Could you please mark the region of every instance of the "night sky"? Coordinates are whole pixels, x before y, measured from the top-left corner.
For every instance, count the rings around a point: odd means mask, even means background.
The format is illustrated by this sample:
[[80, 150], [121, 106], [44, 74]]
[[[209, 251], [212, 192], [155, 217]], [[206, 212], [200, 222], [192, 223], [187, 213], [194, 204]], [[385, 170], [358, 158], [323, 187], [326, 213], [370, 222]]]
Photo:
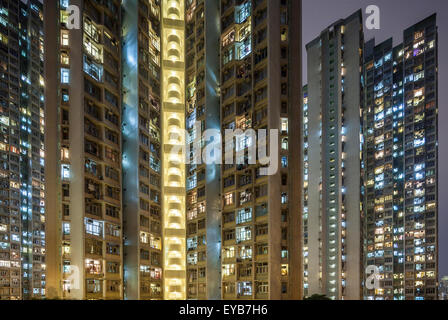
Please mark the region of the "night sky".
[[367, 30], [364, 25], [365, 41], [375, 37], [377, 44], [391, 37], [394, 37], [394, 45], [401, 43], [404, 30], [434, 13], [437, 13], [437, 19], [439, 35], [439, 193], [439, 276], [448, 275], [448, 195], [446, 191], [448, 187], [448, 168], [443, 165], [448, 162], [448, 124], [444, 121], [448, 121], [448, 111], [447, 107], [448, 95], [448, 1], [444, 0], [303, 0], [303, 64], [304, 68], [303, 81], [306, 85], [306, 54], [305, 45], [319, 35], [321, 31], [339, 19], [347, 17], [357, 10], [362, 9], [365, 18], [366, 7], [370, 5], [377, 5], [381, 11], [381, 30]]

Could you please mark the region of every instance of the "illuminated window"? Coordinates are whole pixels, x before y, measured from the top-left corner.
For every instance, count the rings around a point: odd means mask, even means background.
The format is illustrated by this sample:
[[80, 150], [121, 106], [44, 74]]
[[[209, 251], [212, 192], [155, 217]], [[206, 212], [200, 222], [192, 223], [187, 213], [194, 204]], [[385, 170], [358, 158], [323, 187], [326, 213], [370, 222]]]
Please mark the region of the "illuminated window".
[[63, 254], [70, 254], [71, 252], [71, 248], [69, 244], [65, 244], [62, 246], [62, 250]]
[[281, 203], [283, 204], [287, 204], [288, 202], [288, 194], [286, 193], [282, 193], [281, 196]]
[[162, 269], [158, 268], [151, 268], [151, 278], [155, 280], [160, 280], [161, 278], [162, 273]]
[[247, 296], [251, 296], [252, 294], [252, 283], [250, 282], [238, 282], [237, 285], [237, 289], [238, 295]]
[[67, 31], [62, 31], [61, 34], [61, 45], [64, 46], [69, 46], [69, 35]]
[[85, 268], [87, 273], [92, 274], [97, 274], [95, 275], [101, 274], [102, 266], [102, 264], [100, 260], [96, 260], [86, 259], [85, 262]]
[[236, 151], [238, 152], [247, 148], [250, 148], [252, 145], [253, 141], [252, 136], [242, 135], [238, 137], [237, 138], [237, 142], [238, 140]]
[[60, 20], [61, 24], [65, 24], [67, 21], [69, 16], [69, 12], [65, 10], [61, 10], [60, 13]]
[[286, 118], [281, 118], [281, 127], [282, 133], [287, 134], [288, 132], [288, 119]]
[[144, 244], [148, 244], [149, 242], [149, 234], [145, 232], [140, 232], [140, 242]]
[[187, 241], [187, 250], [195, 250], [197, 247], [197, 237], [195, 236], [196, 237], [188, 238]]
[[155, 249], [159, 249], [160, 251], [161, 247], [161, 239], [158, 237], [156, 237], [152, 235], [150, 237], [150, 241], [149, 243], [151, 248]]
[[234, 258], [235, 256], [235, 249], [232, 245], [232, 247], [228, 247], [223, 249], [223, 257], [226, 259]]
[[228, 193], [224, 195], [224, 201], [225, 205], [232, 205], [234, 202], [234, 194], [232, 193]]
[[6, 45], [8, 44], [8, 37], [4, 35], [1, 33], [0, 34], [0, 42], [4, 42], [2, 43]]
[[288, 166], [288, 157], [286, 156], [282, 156], [281, 162], [282, 164], [282, 168], [287, 168]]
[[242, 209], [238, 210], [236, 219], [236, 223], [239, 224], [245, 223], [252, 220], [252, 208], [244, 208], [246, 209]]
[[97, 81], [102, 81], [103, 72], [103, 68], [102, 66], [91, 61], [88, 57], [84, 55], [84, 72], [88, 74]]
[[250, 16], [251, 8], [251, 2], [249, 1], [245, 3], [245, 4], [238, 8], [238, 9], [235, 14], [235, 19], [236, 23], [240, 24], [245, 22], [248, 17]]
[[252, 51], [251, 38], [249, 37], [242, 42], [237, 44], [236, 46], [237, 52], [237, 59], [240, 60], [241, 60], [248, 56], [251, 52]]
[[282, 264], [281, 267], [281, 275], [283, 276], [287, 276], [289, 271], [289, 265], [287, 264]]
[[206, 211], [206, 203], [204, 202], [200, 202], [202, 203], [198, 203], [198, 213], [205, 213]]
[[68, 65], [70, 60], [69, 56], [66, 52], [62, 52], [61, 55], [61, 64], [63, 64]]
[[421, 97], [423, 95], [423, 91], [424, 89], [422, 88], [418, 90], [415, 90], [414, 95], [414, 97]]
[[10, 188], [14, 189], [18, 189], [20, 188], [20, 184], [19, 183], [14, 181], [10, 181]]
[[61, 83], [66, 84], [68, 84], [70, 81], [70, 70], [65, 68], [61, 68]]
[[62, 179], [66, 180], [70, 179], [70, 165], [62, 165], [61, 168], [61, 175]]
[[89, 19], [85, 19], [84, 24], [84, 32], [93, 39], [97, 42], [99, 41], [99, 32], [97, 27], [93, 25], [93, 24]]
[[282, 149], [284, 150], [288, 150], [288, 138], [283, 138], [282, 141]]
[[243, 259], [252, 259], [252, 247], [250, 246], [244, 246], [239, 248], [239, 258]]
[[196, 219], [197, 217], [197, 210], [195, 209], [188, 211], [187, 215], [187, 219], [190, 220]]
[[286, 28], [282, 30], [281, 33], [281, 41], [287, 41], [288, 39], [288, 31]]
[[187, 264], [192, 265], [196, 265], [198, 260], [197, 254], [198, 255], [196, 251], [195, 253], [191, 253], [187, 255]]
[[196, 188], [197, 184], [197, 176], [195, 172], [193, 175], [187, 178], [187, 190], [192, 190], [190, 189]]
[[252, 199], [252, 192], [248, 191], [243, 191], [239, 193], [239, 200], [240, 205], [242, 205], [246, 203], [251, 201]]
[[234, 59], [234, 48], [232, 47], [230, 48], [224, 52], [223, 65], [225, 65], [230, 62]]
[[94, 44], [90, 39], [86, 39], [84, 42], [84, 45], [85, 51], [95, 59], [101, 62], [103, 58], [101, 49]]
[[236, 239], [238, 243], [245, 241], [251, 240], [251, 227], [238, 227], [240, 228], [236, 228]]
[[106, 225], [106, 233], [107, 235], [112, 237], [119, 238], [121, 235], [121, 230], [120, 226], [115, 225], [108, 223]]
[[86, 233], [96, 236], [103, 236], [103, 222], [101, 222], [96, 220], [85, 218], [85, 225]]
[[160, 161], [152, 155], [150, 157], [150, 165], [151, 169], [152, 169], [157, 172], [160, 173]]
[[230, 276], [235, 274], [235, 265], [233, 264], [224, 264], [222, 267], [222, 275], [223, 277]]
[[63, 225], [63, 234], [66, 235], [70, 235], [70, 223], [68, 223], [64, 222]]
[[223, 36], [222, 42], [222, 46], [225, 47], [231, 44], [235, 41], [235, 30], [230, 30], [227, 34]]

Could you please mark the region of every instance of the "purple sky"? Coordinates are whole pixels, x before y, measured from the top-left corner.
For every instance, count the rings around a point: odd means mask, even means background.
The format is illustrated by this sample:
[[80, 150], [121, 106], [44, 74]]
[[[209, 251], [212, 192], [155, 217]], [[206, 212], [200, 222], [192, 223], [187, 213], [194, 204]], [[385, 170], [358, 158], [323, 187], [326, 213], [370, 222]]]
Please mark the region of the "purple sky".
[[439, 255], [440, 259], [439, 268], [440, 276], [448, 275], [448, 198], [447, 194], [448, 184], [448, 168], [442, 164], [448, 163], [448, 125], [444, 123], [448, 120], [448, 110], [446, 106], [448, 98], [448, 0], [303, 0], [303, 63], [304, 67], [303, 80], [306, 85], [306, 56], [305, 45], [319, 35], [321, 31], [340, 18], [345, 18], [357, 10], [362, 8], [365, 18], [365, 8], [370, 5], [377, 5], [381, 11], [381, 30], [368, 30], [364, 29], [366, 41], [374, 37], [377, 44], [391, 37], [394, 37], [394, 44], [402, 43], [403, 31], [407, 28], [436, 12], [439, 31], [439, 161]]

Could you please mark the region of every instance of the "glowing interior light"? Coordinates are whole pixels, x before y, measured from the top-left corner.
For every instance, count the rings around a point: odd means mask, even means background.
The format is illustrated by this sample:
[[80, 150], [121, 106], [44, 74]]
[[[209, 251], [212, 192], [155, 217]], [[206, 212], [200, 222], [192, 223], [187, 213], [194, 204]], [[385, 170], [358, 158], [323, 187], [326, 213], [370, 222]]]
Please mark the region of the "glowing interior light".
[[[186, 300], [186, 241], [184, 237], [186, 223], [184, 214], [186, 206], [185, 185], [186, 167], [181, 160], [185, 157], [185, 149], [177, 147], [184, 143], [185, 139], [183, 133], [185, 129], [185, 113], [184, 108], [178, 108], [178, 111], [173, 111], [171, 105], [185, 105], [185, 98], [184, 71], [178, 71], [183, 70], [185, 63], [183, 44], [185, 31], [173, 27], [184, 21], [184, 0], [162, 0], [163, 17], [162, 30], [162, 54], [163, 58], [162, 77], [162, 112], [163, 130], [162, 137], [164, 150], [163, 159], [163, 168], [164, 186], [162, 194], [163, 201], [164, 233], [164, 298], [170, 300], [177, 299]], [[168, 20], [175, 20], [174, 23]]]

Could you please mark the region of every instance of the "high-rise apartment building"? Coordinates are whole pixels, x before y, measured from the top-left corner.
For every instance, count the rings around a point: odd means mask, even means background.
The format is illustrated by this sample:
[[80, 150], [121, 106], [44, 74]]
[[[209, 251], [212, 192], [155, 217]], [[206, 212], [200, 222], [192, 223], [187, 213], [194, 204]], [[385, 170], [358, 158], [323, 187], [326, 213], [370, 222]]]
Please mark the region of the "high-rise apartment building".
[[220, 87], [221, 97], [221, 131], [229, 130], [274, 129], [279, 130], [278, 149], [271, 151], [271, 156], [278, 157], [278, 170], [274, 175], [264, 176], [260, 174], [261, 164], [250, 164], [248, 151], [256, 142], [256, 135], [246, 135], [246, 139], [237, 139], [234, 155], [237, 164], [226, 163], [221, 166], [222, 214], [221, 255], [222, 299], [293, 299], [301, 297], [301, 253], [300, 194], [301, 190], [300, 167], [300, 121], [301, 89], [300, 73], [301, 1], [273, 0], [235, 1], [221, 1]]
[[333, 299], [361, 299], [361, 225], [360, 128], [361, 124], [360, 117], [363, 87], [361, 82], [363, 49], [362, 11], [358, 11], [346, 19], [338, 21], [326, 29], [314, 40], [307, 45], [308, 65], [308, 84], [305, 89], [303, 118], [304, 158], [304, 203], [303, 207], [304, 239], [304, 286], [309, 296], [316, 294], [324, 294]]
[[186, 90], [186, 127], [189, 137], [187, 142], [190, 146], [191, 153], [187, 155], [190, 161], [187, 170], [186, 190], [187, 194], [186, 212], [187, 230], [187, 299], [221, 299], [221, 258], [221, 229], [220, 194], [221, 180], [219, 163], [215, 164], [206, 163], [200, 159], [205, 147], [201, 135], [204, 130], [220, 130], [220, 107], [219, 92], [220, 62], [219, 58], [220, 34], [220, 1], [198, 1], [186, 1], [185, 24], [185, 30], [186, 74], [185, 78]]
[[438, 127], [437, 76], [437, 35], [436, 16], [433, 15], [404, 31], [404, 43], [394, 47], [391, 39], [376, 46], [374, 40], [366, 42], [364, 71], [365, 91], [365, 105], [363, 109], [363, 173], [364, 183], [363, 190], [364, 222], [364, 267], [377, 266], [379, 273], [379, 287], [375, 289], [364, 288], [365, 299], [426, 300], [437, 300], [438, 257], [437, 214]]
[[122, 126], [123, 146], [122, 152], [123, 172], [123, 191], [124, 247], [124, 272], [125, 288], [124, 293], [126, 299], [163, 299], [162, 266], [162, 170], [161, 93], [161, 77], [162, 65], [161, 48], [162, 26], [161, 1], [123, 1], [122, 6], [122, 22], [123, 114]]
[[[300, 123], [300, 1], [184, 1], [128, 0], [122, 1], [62, 0], [55, 3], [46, 3], [46, 42], [53, 50], [46, 51], [48, 118], [53, 124], [47, 131], [48, 168], [55, 168], [47, 178], [47, 196], [52, 200], [47, 206], [49, 213], [47, 259], [50, 297], [82, 299], [268, 299], [297, 298], [301, 297], [300, 140], [288, 138], [301, 135], [301, 130], [293, 124]], [[237, 144], [235, 155], [244, 155], [235, 166], [206, 162], [202, 154], [213, 141], [201, 135], [206, 130], [223, 133], [225, 129], [239, 130], [279, 129], [278, 149], [270, 151], [271, 160], [278, 168], [272, 176], [261, 176], [262, 163], [248, 164], [248, 149], [256, 144], [256, 134]], [[73, 27], [72, 14], [79, 7], [80, 27]]]
[[[46, 43], [47, 113], [49, 122], [46, 143], [49, 147], [47, 170], [53, 171], [46, 181], [49, 217], [47, 244], [47, 261], [49, 278], [48, 287], [49, 297], [76, 299], [119, 299], [123, 297], [123, 222], [121, 152], [122, 145], [121, 122], [121, 63], [120, 59], [121, 13], [119, 1], [62, 0], [54, 2], [46, 1]], [[79, 20], [69, 16], [79, 11]]]
[[44, 56], [43, 3], [38, 0], [23, 1], [1, 0], [0, 5], [0, 280], [0, 299], [22, 299], [41, 298], [46, 296], [45, 247], [46, 243], [45, 224], [47, 218], [45, 207], [45, 163], [46, 159], [44, 139], [46, 122], [45, 115], [44, 82]]
[[[363, 123], [363, 177], [365, 181], [363, 188], [364, 204], [365, 251], [363, 255], [364, 261], [369, 261], [368, 265], [378, 264], [380, 273], [384, 273], [383, 283], [390, 287], [397, 287], [395, 297], [403, 296], [403, 289], [398, 289], [403, 286], [404, 266], [404, 219], [403, 215], [404, 191], [403, 161], [404, 155], [402, 148], [404, 127], [403, 84], [403, 64], [398, 62], [403, 52], [401, 46], [394, 48], [392, 38], [376, 46], [373, 38], [365, 46], [365, 101]], [[388, 287], [385, 291], [392, 295]]]
[[[410, 300], [437, 299], [437, 161], [438, 157], [437, 116], [437, 36], [436, 15], [431, 16], [404, 31], [404, 42], [395, 47], [391, 38], [376, 46], [374, 40], [363, 43], [361, 16], [359, 12], [332, 26], [307, 46], [308, 58], [308, 84], [304, 89], [303, 127], [304, 137], [304, 282], [305, 294], [323, 293], [338, 299], [358, 299], [361, 295], [366, 299]], [[334, 259], [335, 252], [342, 255], [342, 272], [334, 280]], [[334, 295], [332, 286], [340, 280], [347, 294]], [[355, 266], [356, 274], [348, 268], [362, 260], [362, 270]], [[349, 295], [351, 286], [356, 280], [357, 295]], [[334, 206], [340, 203], [340, 218], [334, 216]], [[340, 238], [334, 241], [334, 227], [340, 228]], [[333, 246], [341, 241], [341, 251]], [[360, 281], [364, 292], [359, 293]], [[379, 280], [374, 282], [373, 271]], [[339, 135], [341, 144], [336, 143]]]
[[405, 294], [407, 298], [424, 299], [437, 299], [438, 255], [438, 150], [438, 95], [437, 91], [438, 81], [438, 55], [436, 15], [434, 15], [404, 31], [403, 55], [404, 59], [404, 76], [405, 134], [404, 139], [405, 169], [405, 253], [406, 257], [405, 270]]

